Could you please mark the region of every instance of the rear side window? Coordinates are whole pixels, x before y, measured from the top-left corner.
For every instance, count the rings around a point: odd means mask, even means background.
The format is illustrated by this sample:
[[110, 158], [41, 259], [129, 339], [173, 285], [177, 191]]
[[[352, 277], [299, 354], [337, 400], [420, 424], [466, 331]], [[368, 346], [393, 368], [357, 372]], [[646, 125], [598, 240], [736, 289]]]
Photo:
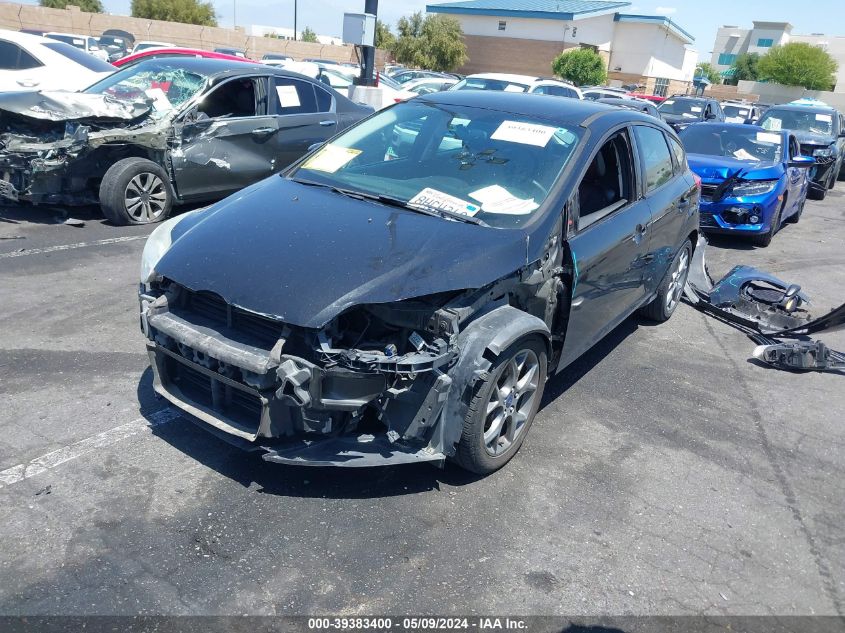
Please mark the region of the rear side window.
[[27, 52], [14, 43], [0, 40], [0, 70], [24, 70], [43, 66], [40, 62]]
[[684, 148], [674, 137], [668, 136], [670, 147], [675, 158], [675, 163], [678, 169], [677, 169], [676, 173], [680, 174], [685, 172], [687, 169], [687, 161]]
[[317, 108], [319, 112], [330, 112], [332, 105], [332, 95], [327, 91], [319, 87], [315, 87], [317, 103]]
[[318, 109], [314, 86], [310, 83], [305, 81], [283, 77], [275, 77], [275, 87], [273, 93], [273, 98], [275, 102], [275, 112], [282, 115], [304, 114], [317, 113]]
[[670, 180], [673, 175], [673, 165], [669, 149], [664, 135], [659, 129], [643, 126], [635, 126], [634, 129], [640, 154], [644, 163], [645, 169], [647, 192], [652, 192]]
[[56, 42], [46, 42], [41, 45], [46, 48], [65, 57], [90, 70], [96, 72], [115, 72], [115, 67], [108, 63], [70, 45], [62, 42], [54, 41]]

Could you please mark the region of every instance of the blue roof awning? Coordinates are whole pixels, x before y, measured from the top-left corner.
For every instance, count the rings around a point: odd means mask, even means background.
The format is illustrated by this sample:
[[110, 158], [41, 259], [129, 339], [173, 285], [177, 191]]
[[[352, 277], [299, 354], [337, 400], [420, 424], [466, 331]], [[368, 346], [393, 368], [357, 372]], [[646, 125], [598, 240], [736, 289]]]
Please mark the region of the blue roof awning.
[[465, 0], [461, 1], [426, 5], [426, 12], [433, 13], [496, 16], [499, 17], [514, 17], [565, 20], [572, 20], [615, 12], [632, 4], [626, 1], [596, 0]]

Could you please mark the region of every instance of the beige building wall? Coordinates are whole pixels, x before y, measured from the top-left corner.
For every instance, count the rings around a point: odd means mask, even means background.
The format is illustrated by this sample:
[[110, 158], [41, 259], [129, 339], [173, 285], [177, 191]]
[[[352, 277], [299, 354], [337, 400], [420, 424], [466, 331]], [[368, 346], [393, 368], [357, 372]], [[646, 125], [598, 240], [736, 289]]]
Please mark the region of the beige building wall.
[[[121, 16], [83, 12], [74, 7], [66, 9], [51, 9], [38, 6], [0, 2], [0, 28], [12, 30], [29, 29], [65, 32], [98, 36], [106, 29], [115, 28], [130, 32], [139, 40], [163, 41], [186, 47], [212, 50], [217, 47], [235, 47], [244, 49], [250, 58], [259, 59], [266, 53], [282, 53], [299, 60], [303, 58], [320, 58], [343, 62], [357, 62], [353, 47], [318, 44], [247, 35], [241, 28], [233, 29], [210, 27]], [[380, 67], [386, 59], [385, 51], [378, 51], [376, 62]]]

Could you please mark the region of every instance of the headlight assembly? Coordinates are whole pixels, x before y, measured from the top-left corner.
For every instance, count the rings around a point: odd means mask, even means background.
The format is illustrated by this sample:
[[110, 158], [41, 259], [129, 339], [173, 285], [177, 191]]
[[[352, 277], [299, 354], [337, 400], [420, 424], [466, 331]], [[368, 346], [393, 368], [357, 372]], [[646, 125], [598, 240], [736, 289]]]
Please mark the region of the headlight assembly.
[[815, 157], [828, 157], [833, 156], [835, 151], [833, 147], [828, 147], [826, 148], [822, 148], [814, 150], [813, 155]]
[[752, 181], [740, 183], [733, 186], [731, 195], [734, 197], [753, 196], [766, 194], [772, 192], [777, 185], [778, 181], [776, 180], [772, 180], [768, 181]]
[[172, 243], [172, 231], [175, 226], [187, 217], [201, 210], [195, 210], [170, 219], [160, 224], [150, 235], [145, 244], [142, 256], [140, 274], [140, 280], [142, 284], [147, 284], [154, 280], [155, 276], [155, 272], [154, 268], [162, 257], [169, 249]]

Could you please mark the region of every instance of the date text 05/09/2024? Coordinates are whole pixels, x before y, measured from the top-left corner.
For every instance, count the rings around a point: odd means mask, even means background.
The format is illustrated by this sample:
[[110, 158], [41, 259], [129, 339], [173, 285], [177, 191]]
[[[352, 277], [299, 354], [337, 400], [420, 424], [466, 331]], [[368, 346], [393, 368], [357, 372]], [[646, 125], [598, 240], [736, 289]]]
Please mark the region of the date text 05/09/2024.
[[412, 631], [429, 630], [433, 631], [444, 630], [526, 630], [528, 626], [524, 619], [506, 617], [440, 617], [430, 616], [397, 618], [383, 617], [361, 617], [317, 617], [308, 619], [307, 626], [308, 630], [345, 630], [349, 631], [362, 630], [401, 630]]

